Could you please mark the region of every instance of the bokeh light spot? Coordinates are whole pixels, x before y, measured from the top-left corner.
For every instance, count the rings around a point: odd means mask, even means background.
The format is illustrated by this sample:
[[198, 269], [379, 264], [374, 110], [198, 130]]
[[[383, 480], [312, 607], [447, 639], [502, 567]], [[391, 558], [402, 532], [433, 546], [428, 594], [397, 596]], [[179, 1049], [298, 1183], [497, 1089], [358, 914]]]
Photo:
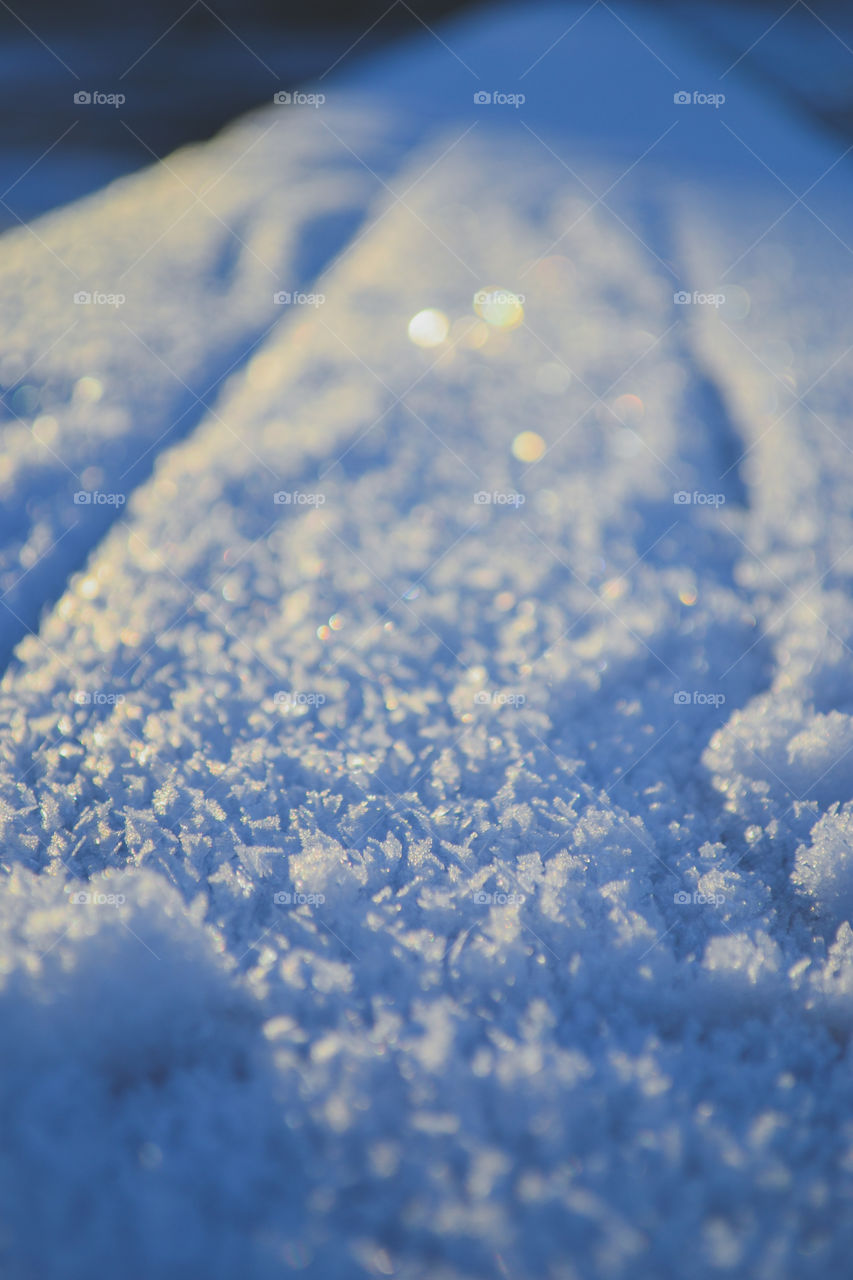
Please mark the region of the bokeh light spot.
[[635, 427], [642, 421], [645, 412], [643, 401], [639, 396], [632, 394], [623, 394], [613, 402], [612, 409], [615, 416], [626, 426]]
[[603, 598], [613, 600], [621, 598], [625, 593], [627, 589], [627, 584], [624, 578], [611, 578], [602, 585], [600, 592]]
[[433, 309], [425, 309], [413, 316], [408, 325], [408, 337], [415, 345], [425, 348], [430, 348], [438, 346], [445, 341], [448, 335], [450, 326], [447, 316], [439, 310]]
[[513, 329], [522, 323], [524, 316], [523, 297], [505, 288], [491, 286], [475, 293], [473, 306], [475, 312], [480, 318], [493, 327], [503, 329]]
[[538, 433], [531, 431], [523, 431], [514, 438], [511, 448], [513, 455], [522, 462], [535, 462], [542, 458], [546, 450], [546, 442]]
[[86, 403], [95, 403], [101, 399], [104, 389], [102, 383], [96, 378], [86, 374], [76, 382], [73, 391], [73, 397], [76, 401]]

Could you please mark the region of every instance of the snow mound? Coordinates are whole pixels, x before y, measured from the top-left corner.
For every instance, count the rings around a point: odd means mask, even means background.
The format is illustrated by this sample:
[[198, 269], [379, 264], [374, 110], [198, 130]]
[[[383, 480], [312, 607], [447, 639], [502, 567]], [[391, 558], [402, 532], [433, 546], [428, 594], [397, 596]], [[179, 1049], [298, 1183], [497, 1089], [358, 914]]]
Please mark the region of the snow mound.
[[797, 848], [792, 883], [813, 903], [821, 915], [837, 922], [844, 920], [853, 913], [853, 802], [839, 805], [836, 801], [812, 827], [810, 842]]
[[[126, 342], [120, 319], [93, 313], [63, 336], [65, 272], [44, 257], [24, 340], [56, 340], [13, 410], [39, 411], [31, 431], [9, 418], [7, 478], [17, 486], [1, 541], [11, 657], [0, 687], [3, 975], [3, 1262], [10, 1277], [185, 1276], [556, 1280], [844, 1274], [852, 1242], [850, 819], [851, 455], [846, 443], [849, 256], [830, 228], [849, 210], [849, 178], [826, 146], [732, 77], [730, 114], [674, 99], [673, 83], [709, 87], [723, 71], [644, 17], [637, 32], [598, 6], [474, 15], [348, 79], [329, 77], [329, 115], [262, 114], [169, 166], [222, 201], [211, 221], [157, 169], [40, 225], [44, 242], [107, 280], [121, 276], [144, 222], [155, 234]], [[126, 504], [73, 503], [67, 466], [89, 493], [129, 479]], [[276, 303], [258, 256], [307, 290], [313, 302]], [[815, 202], [782, 218], [771, 168]], [[365, 223], [315, 239], [312, 231], [343, 204]], [[22, 236], [0, 239], [0, 274], [12, 283]], [[479, 99], [516, 88], [531, 107]], [[814, 281], [835, 283], [824, 309]]]

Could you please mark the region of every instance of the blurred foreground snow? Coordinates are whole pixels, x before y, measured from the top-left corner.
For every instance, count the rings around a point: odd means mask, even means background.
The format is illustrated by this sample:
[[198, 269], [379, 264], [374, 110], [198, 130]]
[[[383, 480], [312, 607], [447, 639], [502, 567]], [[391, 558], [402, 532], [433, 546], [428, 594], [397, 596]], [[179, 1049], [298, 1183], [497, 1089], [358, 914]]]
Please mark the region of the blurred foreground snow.
[[[0, 241], [4, 459], [0, 559], [8, 666], [2, 687], [3, 965], [3, 1249], [9, 1277], [401, 1277], [416, 1279], [843, 1275], [853, 1240], [850, 1032], [853, 1021], [853, 728], [849, 389], [849, 178], [837, 150], [731, 79], [723, 107], [675, 103], [675, 92], [717, 93], [720, 69], [646, 19], [632, 32], [600, 5], [555, 45], [581, 11], [508, 12], [452, 25], [361, 74], [328, 79], [323, 111], [268, 109], [214, 141]], [[525, 94], [524, 108], [473, 102], [475, 92]], [[126, 296], [123, 306], [72, 301], [78, 291]]]

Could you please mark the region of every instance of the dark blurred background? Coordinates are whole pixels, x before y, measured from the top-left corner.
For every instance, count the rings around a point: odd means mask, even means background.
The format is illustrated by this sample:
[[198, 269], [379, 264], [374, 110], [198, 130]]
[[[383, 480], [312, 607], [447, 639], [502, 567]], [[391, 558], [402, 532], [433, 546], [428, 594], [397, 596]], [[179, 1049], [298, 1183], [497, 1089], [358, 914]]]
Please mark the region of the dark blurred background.
[[[192, 0], [188, 3], [148, 0], [141, 6], [78, 1], [71, 6], [50, 0], [0, 2], [0, 225], [6, 227], [99, 187], [111, 178], [147, 164], [187, 142], [208, 138], [230, 120], [253, 107], [271, 103], [275, 90], [304, 87], [339, 61], [347, 67], [394, 41], [413, 35], [463, 5], [453, 0], [418, 0], [418, 16], [401, 0], [347, 4], [337, 0], [311, 0], [306, 5], [284, 0]], [[74, 102], [75, 92], [123, 94], [126, 100], [119, 108], [87, 107]]]
[[[306, 87], [333, 68], [348, 71], [381, 48], [439, 26], [450, 14], [488, 6], [463, 0], [311, 0], [307, 5], [286, 0], [147, 0], [144, 5], [117, 6], [104, 0], [79, 0], [72, 6], [52, 0], [0, 0], [0, 228], [11, 226], [99, 187], [112, 178], [143, 166], [184, 143], [209, 138], [229, 120], [256, 106], [269, 103], [275, 90]], [[853, 140], [853, 4], [839, 0], [798, 0], [787, 10], [784, 0], [688, 4], [659, 0], [653, 5], [668, 22], [713, 48], [723, 67], [739, 58], [733, 75], [750, 77], [844, 138]], [[73, 99], [80, 90], [126, 96], [120, 108], [80, 106]], [[607, 0], [628, 24], [637, 0]], [[564, 4], [568, 25], [582, 9]]]

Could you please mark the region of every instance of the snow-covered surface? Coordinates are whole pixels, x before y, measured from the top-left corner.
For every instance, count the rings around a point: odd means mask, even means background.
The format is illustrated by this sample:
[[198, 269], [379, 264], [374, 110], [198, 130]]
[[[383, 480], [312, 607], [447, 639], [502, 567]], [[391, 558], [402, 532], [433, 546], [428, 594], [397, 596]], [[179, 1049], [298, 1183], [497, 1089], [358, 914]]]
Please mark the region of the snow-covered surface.
[[[672, 102], [675, 90], [715, 92], [719, 68], [646, 17], [624, 24], [602, 4], [593, 9], [493, 12], [445, 28], [362, 72], [329, 77], [323, 110], [268, 109], [210, 144], [0, 241], [5, 386], [25, 386], [4, 424], [3, 629], [13, 653], [3, 682], [2, 1155], [4, 1273], [12, 1277], [402, 1277], [412, 1280], [843, 1276], [852, 1245], [853, 731], [849, 388], [849, 169], [839, 152], [734, 79], [723, 107]], [[476, 320], [472, 296], [490, 287], [524, 294], [524, 323], [510, 330]], [[426, 350], [408, 340], [409, 319], [428, 307], [445, 313], [450, 336]], [[74, 307], [76, 288], [123, 291], [124, 307]], [[526, 94], [524, 107], [473, 104], [477, 89]], [[127, 503], [73, 504], [76, 490], [129, 495]], [[326, 301], [276, 306], [272, 292], [300, 290]], [[675, 303], [679, 291], [725, 301]]]

